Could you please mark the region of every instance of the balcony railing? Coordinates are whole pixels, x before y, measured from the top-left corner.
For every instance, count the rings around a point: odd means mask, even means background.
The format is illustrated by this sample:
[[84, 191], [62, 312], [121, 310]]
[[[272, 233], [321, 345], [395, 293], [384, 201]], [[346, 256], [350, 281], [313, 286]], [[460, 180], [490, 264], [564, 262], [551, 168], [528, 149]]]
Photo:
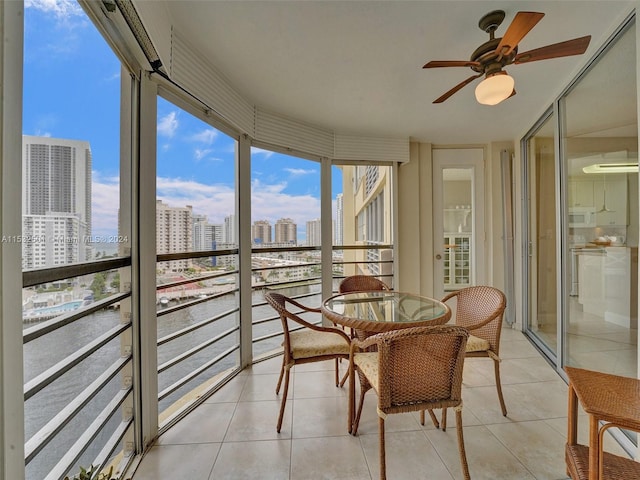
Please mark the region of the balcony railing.
[[[26, 292], [23, 316], [25, 328], [23, 332], [25, 385], [24, 389], [25, 411], [25, 461], [27, 478], [58, 480], [78, 464], [102, 467], [124, 452], [122, 447], [126, 435], [133, 425], [133, 405], [130, 297], [130, 285], [123, 286], [122, 292], [100, 295], [104, 298], [95, 298], [90, 288], [100, 275], [116, 277], [119, 269], [129, 269], [129, 258], [116, 258], [91, 263], [23, 273], [23, 286]], [[62, 303], [52, 303], [59, 298]]]
[[[26, 446], [25, 461], [28, 479], [60, 480], [66, 473], [77, 471], [80, 465], [102, 467], [126, 460], [133, 451], [134, 400], [133, 333], [130, 283], [119, 285], [117, 294], [108, 284], [103, 286], [103, 298], [78, 299], [66, 313], [57, 309], [60, 305], [46, 306], [36, 303], [49, 291], [61, 299], [89, 289], [97, 278], [127, 278], [130, 274], [130, 258], [117, 258], [91, 263], [23, 273], [23, 286], [33, 295], [24, 316]], [[166, 269], [166, 275], [158, 276], [157, 297], [158, 404], [160, 431], [167, 429], [219, 388], [240, 370], [241, 331], [237, 249], [158, 255], [157, 262]], [[252, 344], [245, 347], [251, 349], [253, 360], [279, 355], [282, 338], [280, 320], [263, 299], [263, 289], [275, 289], [315, 307], [322, 302], [320, 247], [282, 247], [252, 249]], [[389, 284], [394, 279], [390, 245], [335, 246], [332, 262], [334, 292], [343, 276], [359, 273], [377, 274]], [[193, 265], [192, 270], [172, 272], [170, 263], [177, 260]]]

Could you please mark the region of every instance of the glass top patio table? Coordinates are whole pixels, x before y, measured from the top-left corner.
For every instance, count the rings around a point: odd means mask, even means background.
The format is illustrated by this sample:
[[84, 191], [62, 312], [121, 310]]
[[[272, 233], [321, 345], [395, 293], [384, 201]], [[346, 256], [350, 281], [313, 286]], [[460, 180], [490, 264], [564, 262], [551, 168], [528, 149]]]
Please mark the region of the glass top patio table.
[[321, 308], [325, 316], [335, 323], [369, 334], [385, 332], [391, 330], [410, 327], [440, 325], [445, 323], [450, 319], [451, 311], [447, 305], [435, 299], [414, 294], [394, 291], [368, 291], [339, 294], [331, 297], [324, 301]]

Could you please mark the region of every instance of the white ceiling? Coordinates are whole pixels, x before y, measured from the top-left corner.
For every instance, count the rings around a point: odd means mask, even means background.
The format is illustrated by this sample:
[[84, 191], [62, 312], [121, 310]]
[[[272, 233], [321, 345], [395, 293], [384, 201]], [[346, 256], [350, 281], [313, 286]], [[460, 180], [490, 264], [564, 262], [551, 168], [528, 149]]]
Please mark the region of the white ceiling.
[[[510, 141], [523, 135], [630, 12], [635, 2], [631, 1], [398, 1], [174, 1], [163, 2], [174, 29], [184, 36], [222, 72], [238, 92], [255, 105], [322, 127], [349, 134], [404, 137], [441, 144]], [[468, 68], [421, 69], [428, 60], [467, 60], [475, 49], [490, 37], [476, 26], [483, 15], [495, 9], [505, 10], [507, 16], [495, 35], [501, 37], [517, 11], [538, 11], [547, 14], [519, 45], [520, 52], [586, 35], [592, 35], [591, 45], [584, 55], [509, 66], [506, 70], [515, 78], [517, 95], [494, 107], [479, 105], [473, 96], [478, 79], [441, 104], [433, 105], [433, 100], [474, 73]]]

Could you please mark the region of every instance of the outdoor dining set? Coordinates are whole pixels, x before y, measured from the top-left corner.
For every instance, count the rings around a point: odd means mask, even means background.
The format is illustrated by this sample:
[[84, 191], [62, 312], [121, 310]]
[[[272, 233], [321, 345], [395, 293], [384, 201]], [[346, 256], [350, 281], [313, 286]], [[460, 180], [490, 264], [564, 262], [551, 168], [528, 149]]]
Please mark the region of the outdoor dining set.
[[[294, 365], [329, 360], [335, 360], [335, 385], [342, 386], [349, 380], [349, 397], [347, 409], [347, 430], [354, 436], [357, 432], [366, 393], [370, 390], [376, 391], [379, 435], [380, 479], [386, 479], [385, 452], [385, 418], [392, 413], [419, 412], [423, 426], [427, 412], [436, 428], [447, 429], [447, 409], [452, 408], [455, 412], [458, 446], [464, 479], [470, 479], [464, 444], [462, 420], [462, 390], [464, 357], [487, 357], [493, 360], [498, 397], [502, 414], [506, 416], [507, 412], [501, 388], [499, 347], [502, 322], [506, 304], [506, 297], [499, 289], [489, 286], [473, 286], [450, 292], [441, 300], [392, 290], [378, 278], [366, 275], [354, 275], [343, 279], [339, 286], [339, 293], [325, 300], [319, 308], [306, 306], [295, 299], [270, 291], [265, 293], [265, 299], [279, 313], [284, 332], [282, 365], [275, 392], [282, 395], [276, 431], [281, 429], [289, 387], [290, 370]], [[346, 374], [340, 375], [339, 364], [342, 360], [349, 362]], [[318, 314], [322, 314], [333, 326], [317, 323]], [[356, 407], [356, 375], [359, 381], [359, 400]], [[440, 421], [433, 410], [441, 410]], [[456, 306], [452, 321], [452, 310], [449, 304]], [[315, 314], [315, 321], [308, 317]]]

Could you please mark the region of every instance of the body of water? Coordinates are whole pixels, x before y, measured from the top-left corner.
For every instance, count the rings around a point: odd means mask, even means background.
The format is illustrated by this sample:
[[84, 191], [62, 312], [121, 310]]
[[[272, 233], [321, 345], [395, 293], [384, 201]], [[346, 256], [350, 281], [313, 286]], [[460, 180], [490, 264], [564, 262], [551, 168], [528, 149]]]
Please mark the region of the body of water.
[[[27, 440], [34, 435], [121, 356], [121, 340], [118, 337], [25, 402], [25, 432]], [[120, 312], [112, 310], [103, 310], [24, 345], [24, 366], [25, 384], [120, 323]], [[52, 442], [26, 466], [27, 480], [44, 480], [54, 466], [122, 387], [122, 378], [118, 375], [96, 397], [92, 399], [79, 415], [64, 428]], [[157, 339], [232, 309], [237, 305], [236, 294], [229, 294], [221, 298], [199, 304], [182, 310], [158, 317]], [[211, 324], [158, 347], [158, 365], [162, 364], [216, 336], [237, 324], [237, 314], [233, 314]], [[163, 372], [158, 376], [158, 390], [161, 391], [240, 341], [236, 332]], [[159, 411], [163, 410], [204, 381], [238, 364], [239, 356], [236, 352], [160, 402]], [[117, 412], [89, 451], [81, 459], [78, 464], [87, 467], [92, 463], [111, 434], [121, 422], [121, 414]], [[273, 332], [280, 332], [282, 328], [279, 319], [254, 327], [253, 338]], [[255, 355], [277, 348], [282, 339], [278, 337], [253, 346]], [[276, 315], [269, 305], [253, 308], [253, 319], [259, 319]], [[283, 292], [288, 295], [307, 293], [318, 286], [296, 287]], [[314, 306], [319, 305], [320, 297], [315, 296], [302, 302]], [[262, 291], [255, 291], [253, 297], [253, 304], [262, 302]]]

